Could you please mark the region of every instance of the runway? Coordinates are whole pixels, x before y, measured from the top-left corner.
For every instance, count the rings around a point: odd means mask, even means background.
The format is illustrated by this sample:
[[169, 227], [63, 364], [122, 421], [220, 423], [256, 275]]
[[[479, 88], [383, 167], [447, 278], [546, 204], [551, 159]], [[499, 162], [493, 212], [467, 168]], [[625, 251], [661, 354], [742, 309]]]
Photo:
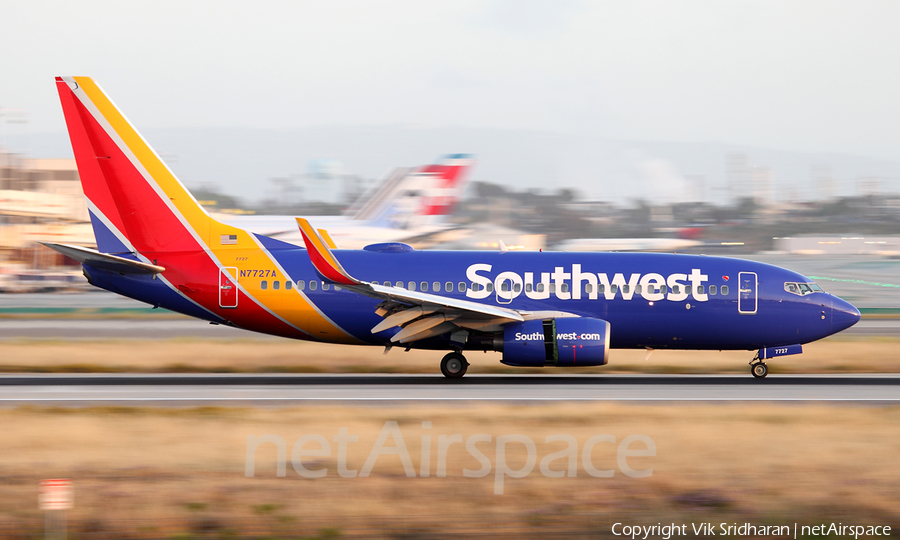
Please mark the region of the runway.
[[180, 318], [169, 319], [0, 319], [0, 340], [89, 340], [124, 339], [167, 339], [184, 338], [206, 340], [223, 340], [246, 339], [281, 340], [285, 339], [220, 325], [212, 325], [205, 321], [178, 317]]
[[460, 380], [448, 380], [439, 375], [191, 375], [29, 375], [0, 376], [0, 402], [3, 406], [30, 405], [75, 406], [115, 405], [154, 406], [244, 406], [249, 405], [286, 406], [316, 403], [415, 402], [559, 402], [576, 401], [671, 402], [824, 402], [900, 403], [900, 375], [886, 374], [863, 375], [774, 375], [760, 381], [745, 375], [474, 375]]
[[[35, 340], [93, 340], [116, 339], [162, 339], [185, 338], [208, 340], [260, 339], [267, 340], [279, 340], [283, 339], [220, 325], [213, 325], [201, 320], [184, 318], [164, 319], [147, 319], [133, 318], [111, 319], [25, 319], [0, 319], [0, 340], [20, 339]], [[839, 335], [866, 336], [900, 336], [900, 319], [865, 319], [845, 331]]]

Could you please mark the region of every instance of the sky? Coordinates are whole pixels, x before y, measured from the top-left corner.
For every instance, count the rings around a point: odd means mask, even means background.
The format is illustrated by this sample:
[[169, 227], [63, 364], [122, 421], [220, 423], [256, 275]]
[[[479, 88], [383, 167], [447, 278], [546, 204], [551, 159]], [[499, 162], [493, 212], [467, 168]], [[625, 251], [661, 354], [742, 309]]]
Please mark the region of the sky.
[[297, 2], [175, 1], [131, 2], [84, 0], [77, 2], [0, 0], [0, 127], [10, 138], [18, 130], [33, 133], [64, 133], [64, 124], [53, 82], [54, 75], [93, 76], [140, 130], [216, 127], [291, 130], [328, 126], [390, 126], [516, 130], [619, 140], [723, 143], [805, 152], [836, 152], [900, 162], [900, 3], [891, 1], [577, 1], [359, 1]]

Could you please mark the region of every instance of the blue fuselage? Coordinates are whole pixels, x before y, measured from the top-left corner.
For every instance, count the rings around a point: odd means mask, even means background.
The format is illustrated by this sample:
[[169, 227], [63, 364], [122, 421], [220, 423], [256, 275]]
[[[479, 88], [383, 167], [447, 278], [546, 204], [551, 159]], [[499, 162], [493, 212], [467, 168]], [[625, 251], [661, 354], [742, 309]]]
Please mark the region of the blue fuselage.
[[[447, 297], [531, 312], [559, 312], [609, 321], [612, 348], [731, 349], [752, 349], [810, 342], [844, 330], [859, 320], [859, 311], [846, 301], [825, 292], [792, 293], [786, 284], [811, 282], [802, 275], [780, 267], [741, 259], [671, 254], [615, 253], [397, 251], [335, 250], [335, 256], [349, 273], [361, 281], [398, 286]], [[281, 268], [273, 269], [240, 268], [239, 284], [249, 295], [263, 287], [270, 292], [274, 282], [292, 282], [285, 294], [301, 294], [335, 325], [364, 344], [388, 344], [398, 327], [372, 335], [371, 329], [383, 319], [375, 312], [380, 300], [328, 285], [326, 291], [305, 249], [261, 236], [259, 241]], [[196, 306], [161, 282], [149, 277], [125, 276], [89, 268], [93, 284], [149, 303], [216, 322], [229, 323], [227, 312]], [[175, 266], [184, 253], [144, 254], [166, 266]], [[417, 343], [416, 347], [443, 348], [440, 338]], [[215, 287], [217, 276], [209, 276], [209, 283], [191, 285]]]

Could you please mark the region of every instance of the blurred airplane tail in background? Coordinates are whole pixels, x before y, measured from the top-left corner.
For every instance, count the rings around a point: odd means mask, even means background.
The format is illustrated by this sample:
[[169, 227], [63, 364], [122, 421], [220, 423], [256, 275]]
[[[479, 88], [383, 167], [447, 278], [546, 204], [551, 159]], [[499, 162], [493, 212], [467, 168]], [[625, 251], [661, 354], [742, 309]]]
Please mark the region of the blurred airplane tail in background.
[[405, 229], [430, 224], [452, 214], [464, 191], [469, 172], [475, 163], [474, 156], [466, 154], [445, 155], [436, 163], [413, 169], [397, 169], [371, 194], [363, 198], [364, 202], [353, 215], [353, 219], [370, 221], [379, 226]]
[[124, 254], [141, 252], [190, 251], [205, 248], [214, 229], [216, 233], [226, 232], [221, 224], [216, 224], [93, 80], [87, 77], [56, 77], [56, 83], [99, 251], [106, 253]]

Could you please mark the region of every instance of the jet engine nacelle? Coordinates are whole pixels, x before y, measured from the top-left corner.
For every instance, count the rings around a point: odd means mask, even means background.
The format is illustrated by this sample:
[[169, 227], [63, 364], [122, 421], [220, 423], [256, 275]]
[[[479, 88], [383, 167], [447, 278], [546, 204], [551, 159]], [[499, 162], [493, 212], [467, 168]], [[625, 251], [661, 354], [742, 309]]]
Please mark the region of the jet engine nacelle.
[[607, 321], [593, 318], [563, 318], [559, 319], [535, 320], [508, 325], [504, 329], [502, 363], [513, 366], [594, 366], [607, 364], [610, 339], [610, 325]]

